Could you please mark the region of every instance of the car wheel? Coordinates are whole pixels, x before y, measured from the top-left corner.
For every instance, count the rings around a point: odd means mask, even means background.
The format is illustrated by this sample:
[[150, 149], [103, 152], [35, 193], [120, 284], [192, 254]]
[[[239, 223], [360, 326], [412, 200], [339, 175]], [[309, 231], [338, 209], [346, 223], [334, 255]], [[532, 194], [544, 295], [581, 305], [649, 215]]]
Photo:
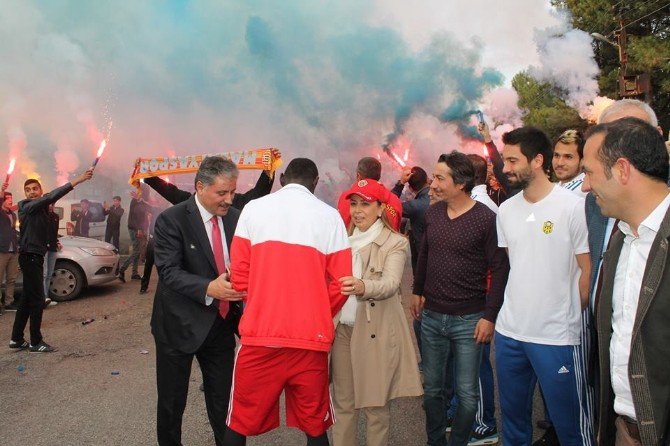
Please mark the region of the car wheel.
[[54, 271], [49, 289], [49, 296], [55, 301], [59, 302], [68, 301], [77, 298], [84, 287], [85, 280], [83, 271], [75, 263], [64, 261], [57, 261], [55, 267]]

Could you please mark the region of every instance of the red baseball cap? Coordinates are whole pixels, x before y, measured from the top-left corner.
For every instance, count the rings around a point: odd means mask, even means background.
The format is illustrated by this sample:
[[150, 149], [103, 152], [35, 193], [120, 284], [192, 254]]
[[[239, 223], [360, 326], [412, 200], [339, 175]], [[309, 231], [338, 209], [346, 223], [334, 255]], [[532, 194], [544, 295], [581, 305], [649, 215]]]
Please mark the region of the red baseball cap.
[[379, 201], [387, 204], [390, 192], [385, 186], [374, 180], [363, 179], [354, 184], [351, 189], [346, 192], [345, 197], [346, 199], [350, 199], [353, 194], [358, 195], [366, 201], [369, 202]]

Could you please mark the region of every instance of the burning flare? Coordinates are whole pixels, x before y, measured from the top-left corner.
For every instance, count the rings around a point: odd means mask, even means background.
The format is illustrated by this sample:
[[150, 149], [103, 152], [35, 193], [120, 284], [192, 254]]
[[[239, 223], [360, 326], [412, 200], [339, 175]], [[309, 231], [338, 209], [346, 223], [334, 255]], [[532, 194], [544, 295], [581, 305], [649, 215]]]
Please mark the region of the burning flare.
[[13, 157], [10, 161], [9, 167], [7, 171], [7, 176], [11, 175], [13, 172], [15, 167], [16, 159], [14, 158]]
[[105, 149], [107, 143], [106, 140], [107, 139], [103, 139], [100, 144], [99, 148], [97, 152], [97, 156], [93, 163], [91, 167], [95, 168], [102, 155]]

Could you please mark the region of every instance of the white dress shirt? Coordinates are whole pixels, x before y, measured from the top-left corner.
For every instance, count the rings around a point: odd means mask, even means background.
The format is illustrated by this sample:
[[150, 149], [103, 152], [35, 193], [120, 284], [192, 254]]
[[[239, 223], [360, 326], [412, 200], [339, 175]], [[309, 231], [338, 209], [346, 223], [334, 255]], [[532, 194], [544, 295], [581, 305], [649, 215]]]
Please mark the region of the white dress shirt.
[[630, 353], [632, 333], [637, 311], [643, 276], [645, 271], [650, 250], [664, 217], [670, 205], [670, 194], [640, 223], [637, 237], [627, 223], [620, 221], [618, 227], [625, 236], [623, 245], [617, 265], [613, 288], [612, 303], [613, 307], [612, 322], [613, 331], [610, 346], [611, 375], [612, 387], [615, 395], [614, 409], [617, 414], [636, 419], [634, 406], [628, 374], [628, 365]]
[[[195, 202], [197, 206], [204, 224], [208, 239], [211, 247], [212, 245], [212, 240], [213, 224], [210, 219], [215, 216], [205, 209], [199, 201], [197, 194], [195, 196]], [[221, 239], [223, 243], [223, 248], [225, 264], [227, 270], [230, 264], [230, 259], [222, 218], [217, 216], [219, 229], [221, 234]], [[210, 296], [206, 296], [206, 305], [211, 305], [214, 299]]]
[[478, 185], [473, 188], [471, 192], [471, 198], [484, 204], [495, 213], [498, 214], [498, 206], [490, 197], [487, 192], [486, 185], [482, 184], [483, 185]]

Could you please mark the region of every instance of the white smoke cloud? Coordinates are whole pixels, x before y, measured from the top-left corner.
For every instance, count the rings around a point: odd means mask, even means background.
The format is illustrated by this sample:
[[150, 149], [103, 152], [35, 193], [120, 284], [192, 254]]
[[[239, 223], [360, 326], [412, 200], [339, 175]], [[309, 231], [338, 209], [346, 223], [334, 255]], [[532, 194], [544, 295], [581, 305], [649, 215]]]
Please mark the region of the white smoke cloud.
[[539, 55], [539, 64], [531, 67], [529, 71], [530, 75], [540, 81], [550, 83], [563, 91], [563, 97], [568, 105], [576, 109], [582, 117], [587, 118], [589, 114], [589, 107], [598, 94], [599, 90], [597, 80], [599, 69], [595, 61], [591, 37], [585, 32], [571, 27], [569, 17], [564, 13], [556, 13], [563, 19], [560, 25], [537, 31], [535, 37]]
[[297, 155], [314, 158], [334, 188], [352, 180], [356, 159], [365, 155], [382, 156], [386, 181], [395, 181], [397, 167], [379, 149], [387, 134], [403, 121], [405, 136], [413, 148], [408, 161], [430, 167], [439, 153], [464, 146], [463, 129], [436, 117], [458, 98], [480, 105], [489, 119], [518, 123], [510, 91], [491, 91], [498, 78], [491, 66], [506, 74], [515, 72], [537, 57], [532, 39], [533, 28], [556, 24], [548, 3], [531, 0], [492, 3], [484, 0], [422, 3], [418, 6], [399, 1], [389, 2], [346, 0], [326, 4], [304, 0], [279, 4], [272, 2], [164, 2], [157, 0], [124, 3], [57, 0], [50, 2], [7, 0], [0, 10], [0, 144], [19, 154], [22, 175], [42, 174], [48, 189], [89, 165], [112, 120], [111, 142], [96, 171], [96, 176], [107, 176], [114, 189], [109, 194], [122, 192], [136, 156], [186, 154], [274, 146], [282, 149], [286, 162]]

